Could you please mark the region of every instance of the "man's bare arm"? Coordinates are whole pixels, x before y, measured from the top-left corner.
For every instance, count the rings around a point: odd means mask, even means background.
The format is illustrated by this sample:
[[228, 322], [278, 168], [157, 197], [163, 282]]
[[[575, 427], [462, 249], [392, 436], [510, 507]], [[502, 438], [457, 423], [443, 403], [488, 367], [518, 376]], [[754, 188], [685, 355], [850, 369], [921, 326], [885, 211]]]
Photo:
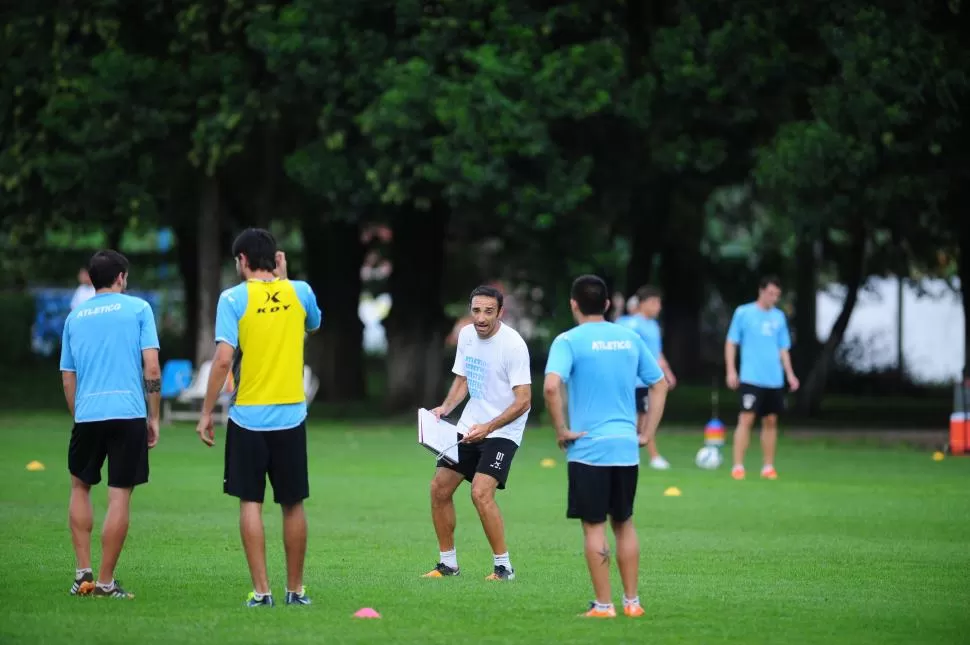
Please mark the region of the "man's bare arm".
[[226, 383], [231, 365], [234, 349], [231, 345], [221, 342], [217, 346], [213, 359], [205, 397], [202, 409], [203, 415], [211, 415]]
[[661, 379], [649, 387], [648, 396], [648, 404], [642, 433], [640, 437], [641, 444], [645, 445], [654, 438], [665, 408], [665, 403], [669, 386], [666, 379]]
[[514, 401], [500, 414], [486, 424], [489, 434], [505, 426], [519, 418], [531, 408], [531, 384], [521, 384], [513, 387]]
[[780, 356], [786, 378], [791, 379], [795, 378], [794, 371], [792, 365], [789, 351], [784, 349], [780, 351]]
[[786, 378], [790, 388], [793, 392], [798, 390], [800, 386], [799, 380], [795, 374], [793, 369], [789, 350], [784, 349], [779, 351]]
[[663, 372], [668, 383], [672, 385], [676, 383], [676, 378], [666, 358], [662, 352], [657, 358], [658, 364]]
[[468, 394], [467, 379], [465, 376], [456, 375], [445, 399], [437, 409], [441, 412], [442, 416], [450, 414], [458, 405], [462, 403]]
[[159, 362], [159, 353], [157, 349], [144, 349], [142, 353], [144, 387], [149, 410], [149, 415], [151, 419], [159, 420], [160, 414], [160, 406], [161, 372]]
[[558, 434], [568, 429], [565, 418], [561, 389], [562, 381], [560, 376], [554, 373], [550, 373], [545, 376], [543, 391], [545, 406], [551, 418], [554, 429]]
[[64, 394], [68, 409], [72, 418], [74, 417], [75, 413], [76, 391], [77, 381], [75, 372], [71, 371], [62, 371], [62, 382]]
[[736, 372], [736, 358], [737, 346], [730, 341], [726, 341], [724, 351], [725, 364], [728, 376], [729, 375]]

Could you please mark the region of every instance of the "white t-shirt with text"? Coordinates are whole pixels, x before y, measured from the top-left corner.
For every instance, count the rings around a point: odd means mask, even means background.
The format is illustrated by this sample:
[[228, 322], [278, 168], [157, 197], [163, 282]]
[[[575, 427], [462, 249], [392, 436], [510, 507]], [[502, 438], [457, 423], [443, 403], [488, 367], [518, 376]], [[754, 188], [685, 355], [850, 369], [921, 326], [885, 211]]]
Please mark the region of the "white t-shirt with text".
[[[516, 400], [512, 388], [519, 385], [531, 385], [530, 358], [526, 343], [514, 329], [503, 323], [495, 334], [487, 340], [480, 339], [472, 324], [467, 325], [459, 332], [456, 355], [453, 371], [456, 375], [466, 377], [470, 398], [461, 415], [459, 430], [463, 435], [470, 426], [479, 423], [487, 423], [505, 411]], [[506, 438], [520, 445], [529, 413], [528, 410], [514, 421], [490, 434], [487, 438]]]

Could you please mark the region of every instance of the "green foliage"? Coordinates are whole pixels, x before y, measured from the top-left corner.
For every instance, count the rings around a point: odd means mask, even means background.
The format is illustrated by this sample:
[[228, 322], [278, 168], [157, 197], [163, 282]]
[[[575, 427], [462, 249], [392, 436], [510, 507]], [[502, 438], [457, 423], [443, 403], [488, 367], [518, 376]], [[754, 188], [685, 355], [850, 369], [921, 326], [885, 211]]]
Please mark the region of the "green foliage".
[[847, 11], [841, 23], [822, 27], [822, 42], [837, 71], [827, 82], [810, 90], [812, 118], [781, 125], [771, 144], [760, 150], [754, 176], [764, 196], [785, 213], [799, 213], [800, 230], [837, 231], [848, 221], [862, 221], [871, 232], [871, 248], [874, 259], [884, 258], [871, 266], [877, 271], [886, 266], [898, 269], [898, 251], [883, 248], [907, 240], [908, 252], [923, 246], [906, 260], [909, 265], [932, 258], [936, 249], [950, 242], [934, 222], [934, 210], [944, 189], [933, 172], [937, 156], [960, 122], [956, 104], [950, 97], [967, 91], [966, 75], [955, 73], [953, 51], [929, 27], [917, 5], [904, 16], [869, 7]]
[[377, 72], [391, 52], [392, 31], [385, 14], [393, 8], [391, 2], [347, 3], [324, 1], [298, 0], [276, 13], [263, 11], [246, 31], [250, 44], [264, 56], [268, 71], [273, 74], [274, 84], [266, 89], [282, 111], [286, 111], [288, 129], [298, 143], [285, 159], [286, 174], [309, 195], [323, 199], [331, 206], [331, 216], [355, 218], [358, 210], [376, 201], [365, 174], [373, 157], [369, 144], [360, 133], [355, 120], [359, 113], [380, 93]]
[[[556, 140], [554, 127], [569, 127], [592, 115], [608, 112], [622, 72], [622, 52], [610, 41], [598, 40], [557, 48], [551, 14], [502, 3], [474, 2], [460, 8], [449, 6], [462, 16], [423, 18], [413, 39], [400, 43], [398, 58], [388, 61], [379, 72], [383, 92], [359, 117], [360, 126], [380, 155], [368, 177], [384, 203], [399, 204], [412, 199], [420, 209], [428, 199], [444, 199], [459, 209], [473, 208], [548, 229], [557, 215], [573, 210], [591, 194], [586, 180], [593, 161], [588, 156], [568, 157]], [[469, 25], [471, 34], [462, 34], [460, 25]], [[448, 46], [458, 39], [459, 47]]]

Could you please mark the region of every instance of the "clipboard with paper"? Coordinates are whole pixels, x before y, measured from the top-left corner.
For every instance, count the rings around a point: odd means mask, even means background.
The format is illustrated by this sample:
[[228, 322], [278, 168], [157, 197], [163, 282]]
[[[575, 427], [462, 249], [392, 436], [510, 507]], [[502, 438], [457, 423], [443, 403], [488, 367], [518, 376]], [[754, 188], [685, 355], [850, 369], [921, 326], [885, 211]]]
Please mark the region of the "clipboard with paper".
[[459, 460], [458, 451], [460, 440], [458, 427], [446, 421], [437, 419], [428, 409], [420, 408], [418, 412], [418, 443], [426, 448], [436, 455], [437, 460], [443, 458], [453, 463], [457, 464]]

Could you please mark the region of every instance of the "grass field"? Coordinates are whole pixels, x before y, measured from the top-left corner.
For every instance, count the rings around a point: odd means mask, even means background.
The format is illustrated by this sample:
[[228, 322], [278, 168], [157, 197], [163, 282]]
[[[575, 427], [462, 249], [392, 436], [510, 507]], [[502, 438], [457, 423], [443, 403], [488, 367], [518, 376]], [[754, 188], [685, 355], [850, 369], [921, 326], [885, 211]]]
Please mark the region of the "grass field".
[[[507, 584], [485, 583], [492, 559], [465, 487], [458, 501], [458, 552], [463, 574], [457, 579], [427, 580], [419, 578], [438, 558], [426, 497], [433, 457], [415, 444], [411, 429], [316, 424], [310, 430], [311, 496], [307, 585], [314, 606], [250, 610], [241, 606], [250, 588], [237, 530], [237, 505], [221, 493], [222, 444], [206, 450], [187, 425], [164, 428], [160, 445], [152, 452], [152, 481], [134, 497], [132, 526], [117, 576], [138, 596], [131, 602], [69, 597], [74, 565], [67, 525], [68, 478], [65, 465], [68, 428], [63, 415], [0, 415], [0, 466], [7, 475], [0, 493], [0, 555], [6, 578], [0, 592], [0, 643], [351, 643], [719, 643], [935, 643], [970, 643], [970, 459], [931, 460], [927, 452], [782, 440], [779, 481], [732, 481], [726, 468], [704, 473], [691, 464], [701, 433], [661, 436], [661, 448], [676, 468], [667, 473], [642, 470], [635, 516], [642, 541], [641, 595], [649, 614], [642, 620], [586, 621], [576, 617], [592, 596], [582, 555], [579, 525], [564, 519], [565, 469], [548, 430], [530, 429], [512, 468], [509, 489], [500, 494], [517, 580]], [[280, 600], [284, 582], [279, 513], [271, 506], [266, 512], [271, 581]], [[366, 605], [381, 611], [383, 620], [357, 621], [350, 614]], [[104, 513], [104, 487], [95, 489], [96, 527]], [[28, 473], [25, 463], [37, 459], [47, 470]], [[683, 497], [663, 497], [666, 487], [679, 486]], [[541, 458], [556, 457], [556, 468], [540, 468]], [[749, 470], [758, 467], [758, 449], [749, 455]]]

